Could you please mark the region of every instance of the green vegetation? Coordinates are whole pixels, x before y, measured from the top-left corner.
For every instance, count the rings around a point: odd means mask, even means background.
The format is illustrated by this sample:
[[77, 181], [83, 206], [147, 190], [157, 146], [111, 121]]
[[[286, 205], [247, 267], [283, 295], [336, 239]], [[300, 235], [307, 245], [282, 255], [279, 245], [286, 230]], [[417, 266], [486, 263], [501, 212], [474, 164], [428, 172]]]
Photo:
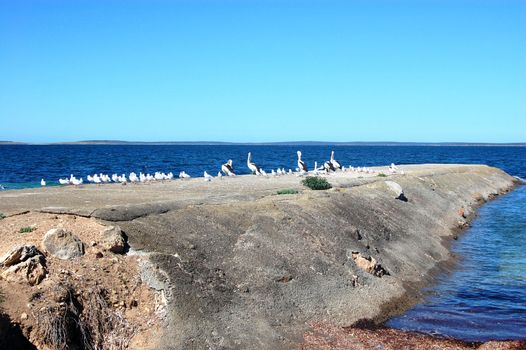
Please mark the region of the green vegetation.
[[28, 226], [29, 227], [24, 227], [20, 228], [19, 233], [29, 233], [33, 231], [33, 228]]
[[4, 214], [0, 212], [0, 220], [4, 219], [5, 217], [5, 215]]
[[376, 176], [381, 177], [387, 177], [387, 175], [383, 173], [380, 173]]
[[295, 194], [299, 193], [298, 190], [292, 189], [281, 189], [283, 190], [278, 190], [277, 193], [278, 195]]
[[308, 177], [303, 180], [302, 179], [302, 184], [307, 187], [313, 190], [326, 190], [331, 188], [332, 187], [330, 183], [324, 178], [315, 176], [308, 176]]

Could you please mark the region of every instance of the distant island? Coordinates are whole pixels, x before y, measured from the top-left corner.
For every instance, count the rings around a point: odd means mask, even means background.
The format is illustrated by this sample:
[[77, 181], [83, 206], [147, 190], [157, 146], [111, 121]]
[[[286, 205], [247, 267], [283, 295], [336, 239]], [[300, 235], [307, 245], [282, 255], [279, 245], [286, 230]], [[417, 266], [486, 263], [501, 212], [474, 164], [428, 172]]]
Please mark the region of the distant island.
[[251, 145], [274, 146], [289, 146], [302, 145], [321, 146], [325, 145], [332, 146], [476, 146], [480, 147], [489, 146], [526, 147], [526, 142], [512, 143], [488, 143], [466, 142], [404, 142], [382, 141], [375, 141], [371, 142], [365, 141], [336, 142], [330, 141], [294, 141], [272, 142], [233, 142], [211, 141], [151, 141], [153, 142], [137, 141], [107, 140], [82, 140], [84, 141], [38, 143], [5, 141], [0, 141], [0, 145], [219, 145]]

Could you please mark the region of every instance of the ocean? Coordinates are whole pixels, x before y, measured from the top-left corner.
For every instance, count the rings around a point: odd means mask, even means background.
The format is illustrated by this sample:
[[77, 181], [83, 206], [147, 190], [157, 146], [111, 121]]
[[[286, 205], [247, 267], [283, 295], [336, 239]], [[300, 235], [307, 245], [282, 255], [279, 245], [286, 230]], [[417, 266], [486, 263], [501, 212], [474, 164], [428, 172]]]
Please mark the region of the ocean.
[[[194, 177], [201, 176], [205, 170], [214, 176], [228, 159], [233, 159], [236, 174], [249, 174], [246, 164], [247, 152], [252, 152], [254, 162], [266, 170], [296, 168], [296, 151], [301, 150], [308, 167], [312, 168], [316, 160], [320, 165], [330, 157], [330, 151], [335, 150], [335, 158], [345, 166], [379, 166], [391, 164], [449, 163], [485, 164], [500, 168], [512, 175], [526, 179], [526, 147], [414, 146], [333, 146], [307, 145], [303, 146], [251, 145], [33, 145], [0, 145], [0, 183], [6, 190], [34, 187], [38, 187], [43, 177], [49, 185], [58, 185], [58, 179], [73, 175], [86, 179], [86, 175], [95, 173], [118, 174], [134, 172], [153, 173], [157, 171], [178, 173], [183, 170]], [[438, 276], [436, 284], [427, 290], [425, 300], [404, 314], [389, 321], [387, 326], [471, 341], [483, 341], [491, 339], [526, 339], [526, 215], [526, 185], [483, 206], [473, 224], [452, 247], [454, 253], [460, 257], [460, 262], [454, 271]]]

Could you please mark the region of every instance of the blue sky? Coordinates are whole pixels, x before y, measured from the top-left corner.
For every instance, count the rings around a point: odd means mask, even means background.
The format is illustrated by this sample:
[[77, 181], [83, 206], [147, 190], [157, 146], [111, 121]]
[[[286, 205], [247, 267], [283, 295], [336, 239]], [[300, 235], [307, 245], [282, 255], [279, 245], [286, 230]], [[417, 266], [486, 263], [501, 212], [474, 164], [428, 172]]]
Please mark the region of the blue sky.
[[526, 1], [214, 1], [0, 1], [0, 140], [43, 142], [100, 139], [151, 141], [213, 140], [247, 142], [299, 140], [353, 141], [419, 141], [526, 142]]

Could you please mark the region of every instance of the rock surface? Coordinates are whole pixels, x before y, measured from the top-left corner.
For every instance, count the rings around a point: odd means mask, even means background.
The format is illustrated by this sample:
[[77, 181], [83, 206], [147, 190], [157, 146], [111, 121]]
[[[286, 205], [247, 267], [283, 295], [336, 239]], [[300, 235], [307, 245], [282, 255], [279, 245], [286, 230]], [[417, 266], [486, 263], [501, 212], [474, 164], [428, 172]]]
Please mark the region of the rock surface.
[[45, 265], [45, 260], [44, 256], [39, 254], [31, 257], [22, 262], [11, 266], [0, 275], [2, 278], [8, 281], [27, 282], [31, 286], [39, 284], [45, 277], [47, 271]]
[[[152, 253], [150, 260], [157, 265], [156, 274], [163, 277], [160, 285], [168, 299], [167, 324], [160, 349], [284, 349], [297, 348], [308, 325], [322, 319], [344, 327], [364, 318], [381, 321], [393, 313], [404, 309], [416, 302], [419, 288], [430, 282], [439, 264], [452, 259], [445, 242], [458, 233], [459, 207], [470, 211], [482, 203], [474, 198], [489, 199], [514, 187], [517, 180], [497, 169], [483, 166], [442, 165], [400, 166], [405, 175], [387, 175], [401, 187], [409, 202], [398, 201], [381, 177], [336, 173], [327, 177], [334, 189], [329, 191], [306, 191], [294, 175], [270, 178], [243, 176], [204, 183], [201, 179], [125, 187], [118, 185], [33, 189], [30, 196], [21, 191], [0, 194], [0, 211], [10, 214], [14, 211], [31, 209], [54, 213], [80, 214], [116, 223], [126, 232], [131, 248]], [[362, 252], [363, 257], [374, 256], [390, 274], [379, 278], [361, 269], [347, 253]], [[276, 191], [284, 188], [297, 189], [300, 193], [290, 196], [275, 196]]]
[[41, 254], [38, 250], [34, 245], [23, 245], [13, 249], [1, 258], [0, 259], [0, 266], [5, 267], [9, 267], [24, 261], [31, 257], [36, 255]]
[[102, 238], [101, 245], [103, 248], [114, 253], [121, 254], [125, 252], [126, 242], [125, 238], [119, 226], [108, 226], [101, 234]]
[[44, 237], [42, 243], [48, 253], [60, 259], [67, 260], [82, 256], [84, 253], [84, 244], [79, 238], [70, 232], [60, 228], [52, 229], [47, 232]]

